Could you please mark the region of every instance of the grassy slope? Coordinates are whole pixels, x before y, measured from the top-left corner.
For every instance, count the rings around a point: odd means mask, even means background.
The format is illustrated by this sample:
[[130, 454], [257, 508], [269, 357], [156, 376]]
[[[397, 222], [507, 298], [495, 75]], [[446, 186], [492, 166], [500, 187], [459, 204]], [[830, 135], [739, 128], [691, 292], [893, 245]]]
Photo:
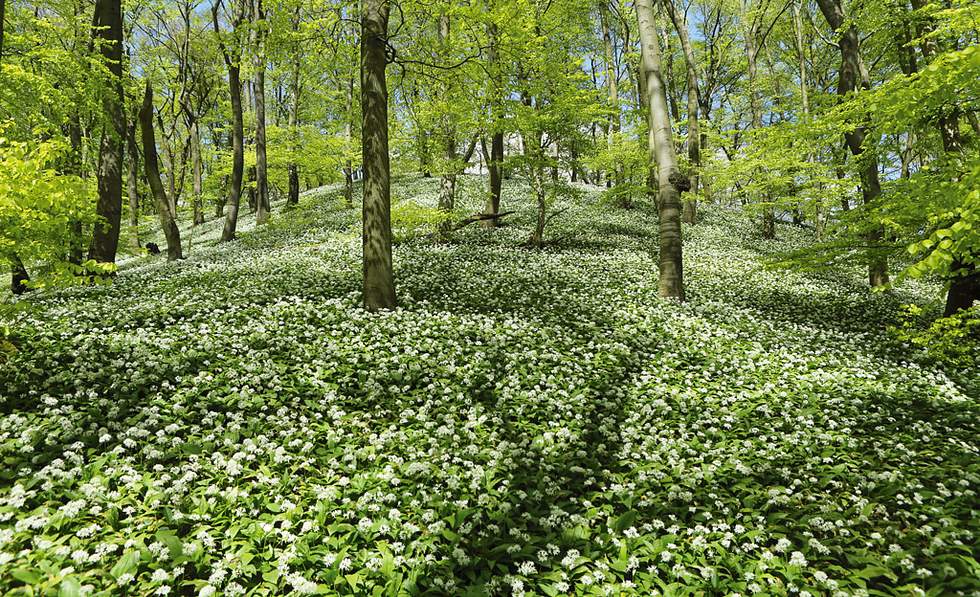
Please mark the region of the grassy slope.
[[[936, 595], [980, 590], [976, 558], [977, 396], [934, 367], [910, 361], [883, 333], [904, 296], [869, 295], [856, 272], [820, 277], [761, 269], [762, 251], [795, 246], [804, 233], [785, 227], [776, 246], [765, 247], [740, 217], [716, 209], [686, 237], [688, 305], [656, 300], [655, 221], [648, 211], [621, 212], [591, 205], [592, 194], [551, 222], [545, 251], [523, 249], [531, 214], [525, 209], [497, 232], [470, 225], [445, 245], [410, 239], [395, 248], [400, 311], [373, 316], [359, 311], [359, 224], [333, 193], [307, 197], [299, 210], [230, 245], [196, 244], [189, 260], [175, 265], [148, 258], [128, 265], [112, 287], [77, 289], [35, 299], [40, 310], [11, 322], [20, 348], [0, 370], [0, 589], [86, 585], [115, 594], [120, 582], [141, 595], [169, 585], [178, 593], [214, 586], [219, 592], [305, 590], [362, 594], [378, 588], [436, 593], [651, 594], [786, 592], [904, 594], [919, 586]], [[437, 182], [411, 180], [398, 185], [395, 195], [434, 205]], [[527, 206], [526, 191], [516, 181], [507, 188], [505, 207]], [[462, 184], [471, 210], [483, 180], [466, 176]]]

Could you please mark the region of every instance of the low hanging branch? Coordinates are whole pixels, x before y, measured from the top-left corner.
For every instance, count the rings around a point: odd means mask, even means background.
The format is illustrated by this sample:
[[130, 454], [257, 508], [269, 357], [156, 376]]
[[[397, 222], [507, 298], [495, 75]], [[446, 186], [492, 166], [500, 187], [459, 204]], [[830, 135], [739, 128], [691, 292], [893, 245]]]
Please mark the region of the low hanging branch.
[[513, 211], [507, 211], [494, 214], [476, 214], [459, 221], [450, 230], [457, 230], [469, 225], [470, 224], [482, 221], [491, 220], [497, 220], [511, 214], [516, 213]]

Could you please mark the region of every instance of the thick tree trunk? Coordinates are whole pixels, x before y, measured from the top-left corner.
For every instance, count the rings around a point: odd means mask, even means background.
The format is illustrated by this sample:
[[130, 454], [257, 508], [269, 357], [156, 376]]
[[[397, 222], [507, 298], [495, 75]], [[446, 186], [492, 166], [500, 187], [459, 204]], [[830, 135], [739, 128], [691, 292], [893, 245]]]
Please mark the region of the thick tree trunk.
[[90, 244], [88, 257], [98, 262], [114, 262], [119, 242], [122, 206], [122, 175], [126, 129], [126, 121], [123, 108], [122, 67], [122, 15], [121, 0], [98, 0], [96, 4], [94, 36], [98, 39], [100, 52], [113, 79], [103, 93], [103, 107], [108, 118], [101, 139], [98, 173], [98, 197], [96, 212], [102, 219], [94, 228], [93, 237]]
[[127, 142], [127, 150], [129, 155], [127, 179], [128, 187], [129, 216], [129, 223], [131, 230], [131, 243], [135, 249], [141, 246], [138, 233], [139, 215], [139, 191], [138, 187], [139, 175], [139, 154], [137, 142], [137, 122], [135, 121], [128, 127]]
[[168, 198], [160, 177], [153, 123], [153, 98], [151, 84], [147, 81], [144, 94], [143, 102], [139, 115], [144, 157], [144, 166], [147, 180], [155, 200], [160, 221], [167, 243], [168, 260], [172, 261], [182, 258], [182, 249], [178, 227], [176, 223], [171, 203]]
[[679, 12], [674, 4], [675, 0], [665, 0], [665, 6], [679, 37], [685, 58], [687, 75], [687, 114], [688, 120], [687, 143], [688, 157], [692, 168], [690, 176], [690, 195], [683, 204], [683, 221], [688, 224], [695, 224], [697, 217], [697, 194], [699, 187], [701, 136], [699, 121], [700, 91], [698, 81], [696, 58], [688, 34], [686, 17]]
[[980, 274], [977, 270], [975, 265], [967, 265], [957, 259], [950, 268], [954, 275], [951, 279], [945, 305], [944, 316], [949, 317], [960, 311], [971, 308], [975, 301], [980, 301]]
[[[870, 89], [870, 79], [860, 54], [858, 30], [852, 25], [841, 31], [845, 23], [845, 17], [840, 0], [816, 0], [829, 25], [835, 30], [841, 32], [838, 43], [842, 60], [840, 68], [837, 89], [838, 95], [842, 97], [855, 90], [859, 85], [865, 89]], [[874, 202], [881, 195], [877, 157], [873, 152], [870, 156], [863, 155], [865, 148], [866, 128], [860, 124], [852, 131], [845, 134], [845, 141], [852, 154], [860, 158], [864, 165], [861, 175], [863, 200], [866, 204]], [[869, 283], [873, 288], [888, 285], [887, 258], [873, 252], [873, 248], [869, 260]], [[883, 229], [876, 225], [867, 235], [867, 242], [873, 247], [879, 244], [883, 237]]]
[[264, 50], [265, 33], [263, 29], [265, 18], [262, 6], [262, 0], [253, 0], [253, 35], [255, 79], [254, 84], [254, 104], [256, 123], [256, 185], [257, 215], [256, 220], [258, 224], [264, 224], [269, 220], [271, 205], [269, 196], [267, 154], [265, 92], [265, 80], [266, 68]]
[[649, 104], [650, 142], [658, 168], [659, 190], [658, 204], [660, 219], [659, 231], [660, 243], [659, 293], [661, 297], [684, 301], [680, 199], [679, 181], [683, 179], [678, 169], [673, 140], [666, 90], [661, 69], [661, 61], [652, 0], [636, 0], [635, 5], [638, 21], [643, 69], [646, 75], [646, 87]]
[[388, 95], [386, 81], [386, 54], [389, 12], [389, 0], [362, 0], [361, 20], [362, 30], [360, 45], [361, 59], [362, 157], [364, 171], [362, 216], [363, 224], [362, 240], [363, 252], [363, 306], [370, 311], [394, 308], [396, 304], [392, 263], [390, 208], [390, 172], [388, 134]]

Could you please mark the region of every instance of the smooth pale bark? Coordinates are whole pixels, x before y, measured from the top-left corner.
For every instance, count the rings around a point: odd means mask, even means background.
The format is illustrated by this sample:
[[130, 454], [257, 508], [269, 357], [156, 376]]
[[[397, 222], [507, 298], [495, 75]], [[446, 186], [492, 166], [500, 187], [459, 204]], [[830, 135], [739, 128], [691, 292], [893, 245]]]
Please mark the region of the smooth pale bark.
[[392, 262], [390, 209], [390, 172], [388, 130], [388, 95], [386, 81], [386, 52], [390, 6], [388, 0], [362, 0], [361, 20], [362, 28], [360, 44], [361, 61], [362, 160], [364, 171], [362, 217], [363, 302], [366, 309], [372, 311], [396, 307]]
[[691, 163], [690, 186], [691, 195], [683, 204], [683, 213], [682, 218], [685, 223], [694, 224], [697, 218], [697, 194], [700, 182], [701, 154], [701, 135], [699, 121], [700, 91], [698, 81], [697, 61], [688, 33], [686, 15], [680, 14], [675, 5], [675, 0], [664, 0], [665, 6], [680, 40], [685, 59], [687, 75], [687, 115], [688, 119], [687, 144], [688, 158]]
[[[838, 77], [837, 93], [842, 98], [859, 87], [870, 90], [870, 78], [861, 56], [858, 32], [853, 24], [844, 29], [845, 17], [840, 0], [816, 0], [828, 24], [839, 33], [838, 45], [841, 55], [841, 64]], [[872, 149], [870, 155], [865, 155], [866, 126], [859, 125], [850, 132], [844, 134], [845, 140], [850, 152], [862, 162], [861, 183], [863, 200], [866, 204], [874, 202], [881, 194], [877, 157]], [[873, 287], [885, 286], [889, 282], [886, 257], [872, 253], [869, 259], [869, 284]], [[880, 226], [875, 226], [867, 235], [868, 244], [873, 248], [882, 241], [883, 231]]]
[[102, 220], [94, 226], [93, 236], [89, 248], [88, 257], [98, 262], [114, 262], [119, 242], [122, 206], [122, 176], [125, 138], [127, 133], [122, 82], [122, 13], [121, 0], [98, 0], [96, 4], [94, 36], [98, 42], [100, 52], [112, 77], [110, 84], [104, 88], [102, 102], [107, 119], [102, 135], [97, 176], [98, 186], [97, 214]]
[[132, 234], [131, 239], [133, 245], [136, 249], [141, 246], [138, 233], [139, 215], [139, 191], [138, 187], [139, 173], [139, 154], [137, 142], [137, 123], [135, 119], [128, 129], [127, 139], [128, 165], [127, 182], [128, 186], [129, 222]]
[[265, 82], [266, 66], [264, 50], [265, 40], [265, 18], [262, 6], [262, 0], [253, 0], [253, 37], [255, 78], [253, 96], [256, 124], [255, 150], [256, 154], [256, 187], [257, 213], [256, 220], [258, 224], [264, 224], [269, 220], [271, 206], [268, 183], [265, 92]]
[[153, 123], [153, 96], [151, 84], [147, 81], [145, 88], [143, 101], [139, 116], [144, 157], [144, 167], [147, 180], [155, 200], [160, 221], [167, 243], [168, 260], [172, 261], [182, 258], [182, 249], [178, 227], [176, 223], [171, 203], [168, 198], [160, 177]]
[[650, 143], [658, 169], [658, 196], [660, 253], [659, 292], [661, 297], [684, 301], [680, 199], [679, 181], [687, 182], [679, 171], [673, 143], [671, 123], [665, 83], [663, 79], [657, 29], [651, 0], [636, 0], [635, 5], [638, 21], [642, 66], [645, 73], [647, 94], [649, 105]]
[[[792, 10], [793, 16], [794, 42], [798, 57], [798, 74], [800, 81], [801, 108], [804, 121], [809, 121], [810, 108], [809, 103], [809, 93], [806, 68], [805, 51], [801, 11], [802, 0], [793, 0]], [[822, 236], [823, 226], [822, 226], [820, 205], [818, 202], [815, 209], [815, 228], [818, 241]], [[796, 223], [801, 208], [797, 207], [794, 211], [794, 223]], [[811, 161], [809, 154], [806, 161]], [[802, 217], [799, 217], [800, 223], [802, 223]]]

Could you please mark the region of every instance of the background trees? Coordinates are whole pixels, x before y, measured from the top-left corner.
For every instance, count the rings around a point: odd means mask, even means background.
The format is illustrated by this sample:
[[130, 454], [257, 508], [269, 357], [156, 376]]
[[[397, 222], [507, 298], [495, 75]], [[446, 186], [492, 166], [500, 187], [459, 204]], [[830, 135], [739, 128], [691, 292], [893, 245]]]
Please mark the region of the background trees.
[[[390, 138], [389, 150], [367, 147], [373, 161], [387, 156], [393, 177], [412, 172], [440, 178], [442, 221], [475, 217], [491, 227], [500, 223], [502, 178], [510, 174], [529, 178], [537, 217], [528, 245], [546, 246], [555, 197], [572, 193], [572, 182], [605, 186], [610, 210], [652, 203], [663, 209], [662, 195], [679, 191], [684, 223], [695, 225], [698, 202], [742, 208], [758, 221], [762, 242], [779, 236], [779, 223], [813, 228], [817, 238], [809, 250], [786, 257], [785, 264], [807, 267], [849, 262], [867, 267], [870, 286], [889, 286], [888, 261], [896, 276], [937, 276], [949, 283], [948, 314], [966, 308], [976, 295], [975, 198], [969, 189], [977, 168], [976, 6], [958, 0], [945, 6], [895, 0], [874, 8], [845, 0], [744, 1], [682, 0], [650, 2], [649, 17], [656, 34], [644, 44], [633, 3], [601, 0], [387, 3], [392, 27], [381, 35], [389, 95], [366, 116], [360, 53], [365, 6], [346, 0], [183, 0], [161, 4], [102, 2], [93, 7], [77, 0], [44, 0], [33, 4], [5, 3], [0, 120], [9, 172], [51, 172], [36, 179], [74, 189], [34, 203], [18, 191], [6, 190], [5, 263], [19, 263], [15, 272], [85, 271], [138, 248], [140, 230], [151, 231], [155, 209], [134, 132], [146, 82], [154, 88], [153, 122], [160, 177], [174, 221], [198, 224], [215, 214], [225, 218], [223, 240], [235, 239], [242, 196], [258, 222], [273, 217], [275, 199], [294, 207], [302, 189], [342, 181], [347, 204], [354, 205], [362, 164], [362, 142]], [[458, 177], [465, 171], [488, 172], [484, 214], [457, 214]], [[654, 50], [661, 56], [660, 76], [651, 85], [648, 58]], [[18, 228], [29, 202], [32, 215], [51, 225]], [[380, 196], [373, 165], [365, 171], [371, 201]], [[649, 154], [651, 131], [663, 137]], [[95, 184], [96, 200], [84, 190]], [[91, 258], [83, 268], [83, 247]]]

